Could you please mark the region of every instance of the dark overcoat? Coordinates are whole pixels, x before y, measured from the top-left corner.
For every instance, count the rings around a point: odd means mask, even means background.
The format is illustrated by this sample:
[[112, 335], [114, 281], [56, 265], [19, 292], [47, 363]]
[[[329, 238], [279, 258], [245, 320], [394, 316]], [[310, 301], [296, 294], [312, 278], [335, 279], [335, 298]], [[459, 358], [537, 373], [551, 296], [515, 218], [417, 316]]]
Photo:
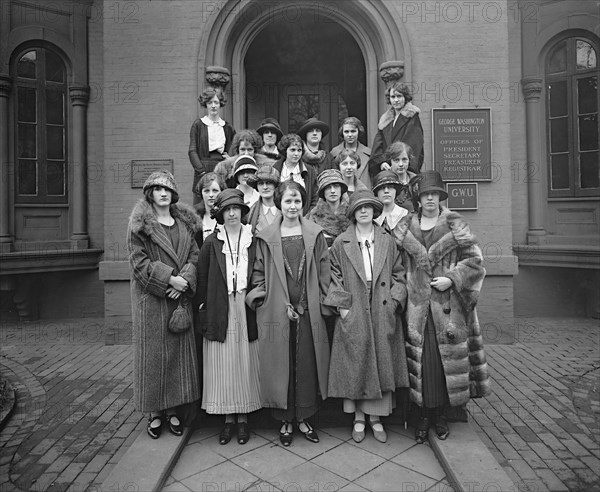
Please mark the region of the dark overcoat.
[[[200, 399], [197, 361], [194, 330], [190, 329], [181, 334], [173, 334], [167, 329], [168, 320], [180, 301], [165, 297], [170, 277], [180, 275], [188, 281], [189, 287], [183, 295], [190, 301], [196, 289], [196, 268], [199, 250], [193, 237], [199, 226], [198, 217], [193, 208], [180, 203], [171, 205], [171, 214], [174, 218], [179, 231], [179, 244], [176, 252], [167, 235], [155, 216], [153, 208], [145, 199], [141, 199], [135, 206], [129, 219], [127, 238], [131, 271], [131, 287], [134, 359], [134, 400], [137, 409], [143, 412], [163, 410]], [[192, 310], [191, 302], [187, 302], [191, 320]]]
[[[246, 303], [255, 309], [258, 328], [262, 401], [264, 407], [286, 409], [288, 400], [289, 370], [289, 346], [290, 328], [286, 305], [290, 303], [284, 264], [280, 228], [283, 217], [277, 217], [275, 221], [257, 235], [257, 243], [252, 280], [252, 290], [247, 294]], [[330, 348], [321, 304], [327, 293], [330, 281], [330, 266], [328, 250], [321, 227], [308, 220], [300, 218], [306, 255], [306, 290], [317, 369], [319, 391], [322, 399], [327, 398]]]
[[372, 299], [369, 303], [369, 290], [354, 223], [335, 240], [330, 250], [332, 279], [325, 303], [333, 308], [350, 310], [345, 319], [337, 316], [332, 346], [329, 379], [329, 396], [356, 400], [381, 399], [384, 392], [393, 391], [399, 387], [408, 387], [409, 383], [401, 313], [406, 304], [407, 293], [404, 269], [400, 253], [393, 238], [380, 227], [374, 225]]
[[[408, 298], [406, 314], [408, 328], [406, 342], [408, 363], [410, 374], [411, 398], [418, 406], [423, 406], [422, 386], [422, 361], [424, 334], [430, 309], [435, 328], [447, 387], [450, 406], [459, 406], [467, 403], [470, 397], [483, 397], [490, 393], [489, 375], [480, 327], [475, 309], [485, 273], [481, 250], [467, 223], [460, 214], [443, 208], [433, 232], [433, 242], [429, 249], [425, 248], [418, 215], [413, 212], [403, 218], [392, 232], [402, 252], [407, 275]], [[452, 282], [452, 286], [443, 293], [429, 286], [433, 278], [447, 276]]]

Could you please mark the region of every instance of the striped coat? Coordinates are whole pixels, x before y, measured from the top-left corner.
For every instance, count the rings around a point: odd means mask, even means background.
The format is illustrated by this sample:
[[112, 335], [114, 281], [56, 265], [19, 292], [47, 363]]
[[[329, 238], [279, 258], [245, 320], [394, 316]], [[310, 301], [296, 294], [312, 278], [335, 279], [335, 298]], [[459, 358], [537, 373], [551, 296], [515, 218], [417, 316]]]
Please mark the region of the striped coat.
[[[131, 288], [134, 358], [134, 401], [137, 409], [143, 412], [163, 410], [200, 399], [197, 356], [193, 328], [179, 335], [168, 332], [167, 325], [171, 314], [180, 302], [166, 298], [166, 292], [170, 276], [180, 275], [188, 281], [189, 287], [185, 295], [192, 297], [196, 288], [196, 266], [199, 250], [193, 237], [199, 226], [199, 218], [191, 207], [178, 203], [171, 206], [171, 213], [177, 225], [179, 234], [179, 245], [175, 252], [167, 235], [157, 220], [152, 206], [142, 198], [135, 206], [129, 219], [127, 238], [131, 271]], [[191, 301], [189, 307], [191, 316]]]
[[[426, 251], [417, 214], [412, 213], [404, 217], [392, 232], [402, 252], [407, 278], [408, 298], [406, 314], [408, 327], [406, 344], [411, 388], [411, 400], [423, 407], [422, 382], [422, 356], [427, 317], [430, 309], [435, 327], [448, 392], [449, 402], [452, 407], [463, 405], [472, 397], [482, 397], [491, 394], [488, 371], [481, 332], [475, 308], [485, 274], [481, 251], [467, 224], [461, 215], [443, 208], [433, 232], [433, 245]], [[430, 283], [434, 277], [444, 276], [452, 279], [453, 285], [443, 293], [431, 288]]]

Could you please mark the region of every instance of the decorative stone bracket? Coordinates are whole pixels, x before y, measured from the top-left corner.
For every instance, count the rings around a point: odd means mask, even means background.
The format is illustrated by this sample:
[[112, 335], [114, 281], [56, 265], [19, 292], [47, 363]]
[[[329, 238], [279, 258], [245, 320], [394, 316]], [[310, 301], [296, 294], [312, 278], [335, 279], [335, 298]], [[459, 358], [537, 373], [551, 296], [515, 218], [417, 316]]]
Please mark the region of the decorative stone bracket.
[[391, 61], [387, 61], [381, 64], [379, 68], [379, 72], [381, 80], [385, 83], [387, 88], [392, 82], [402, 79], [404, 75], [404, 61], [398, 60], [393, 60]]
[[206, 66], [206, 72], [205, 79], [208, 85], [212, 87], [220, 89], [224, 92], [227, 86], [231, 80], [231, 74], [228, 68], [218, 66]]

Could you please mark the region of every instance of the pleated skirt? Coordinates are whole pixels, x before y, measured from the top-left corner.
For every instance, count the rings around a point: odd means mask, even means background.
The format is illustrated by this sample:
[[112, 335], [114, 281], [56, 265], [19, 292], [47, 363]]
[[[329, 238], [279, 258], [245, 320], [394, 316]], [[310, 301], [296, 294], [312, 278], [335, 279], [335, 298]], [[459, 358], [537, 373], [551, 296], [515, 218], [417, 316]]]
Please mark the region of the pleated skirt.
[[249, 342], [248, 338], [245, 305], [245, 292], [234, 295], [230, 293], [228, 303], [228, 327], [225, 342], [203, 340], [203, 384], [202, 407], [208, 414], [223, 414], [246, 413], [252, 412], [261, 408], [259, 376], [259, 356], [258, 341]]

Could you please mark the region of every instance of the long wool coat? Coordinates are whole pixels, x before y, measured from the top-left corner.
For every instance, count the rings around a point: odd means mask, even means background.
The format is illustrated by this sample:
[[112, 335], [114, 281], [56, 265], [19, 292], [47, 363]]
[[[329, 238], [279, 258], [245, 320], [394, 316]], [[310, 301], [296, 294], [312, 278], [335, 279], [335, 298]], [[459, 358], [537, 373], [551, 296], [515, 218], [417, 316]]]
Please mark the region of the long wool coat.
[[[247, 294], [246, 303], [255, 309], [258, 329], [261, 383], [261, 392], [263, 407], [286, 409], [289, 379], [289, 343], [290, 331], [286, 305], [289, 299], [283, 256], [280, 228], [283, 217], [278, 217], [271, 225], [261, 231], [257, 236], [257, 245], [252, 280], [252, 290]], [[330, 266], [328, 250], [321, 228], [313, 222], [300, 218], [306, 255], [306, 292], [316, 360], [320, 396], [326, 400], [328, 393], [329, 343], [321, 304], [327, 293], [330, 281]], [[330, 314], [329, 309], [324, 309], [326, 314]]]
[[398, 387], [408, 387], [409, 383], [401, 313], [406, 304], [407, 293], [404, 269], [400, 253], [393, 238], [378, 226], [374, 225], [372, 299], [369, 304], [369, 293], [362, 256], [357, 239], [355, 225], [351, 226], [337, 238], [330, 250], [332, 279], [325, 303], [337, 309], [350, 309], [345, 319], [337, 316], [332, 346], [329, 379], [329, 396], [357, 400], [382, 398], [383, 392], [394, 391]]
[[[197, 361], [194, 330], [190, 329], [181, 334], [173, 334], [167, 329], [168, 320], [180, 301], [166, 299], [169, 277], [179, 275], [187, 280], [189, 286], [184, 296], [192, 298], [196, 288], [196, 266], [199, 250], [193, 236], [199, 226], [198, 217], [192, 207], [179, 203], [171, 205], [171, 213], [179, 230], [179, 244], [176, 252], [163, 228], [156, 218], [152, 206], [142, 198], [135, 206], [130, 216], [127, 235], [131, 273], [131, 287], [134, 357], [134, 399], [137, 409], [143, 412], [163, 410], [200, 399]], [[191, 319], [191, 299], [188, 304]]]
[[[433, 232], [433, 244], [426, 250], [417, 213], [412, 213], [403, 218], [392, 232], [403, 253], [404, 264], [407, 271], [408, 301], [406, 315], [408, 325], [406, 346], [410, 374], [411, 398], [418, 406], [423, 406], [422, 385], [422, 363], [423, 344], [427, 318], [430, 309], [435, 328], [445, 376], [450, 406], [455, 407], [467, 403], [470, 397], [483, 397], [490, 393], [489, 377], [481, 332], [475, 308], [485, 273], [481, 251], [464, 218], [459, 214], [443, 208]], [[444, 276], [452, 280], [452, 286], [443, 293], [429, 286], [432, 278]]]

